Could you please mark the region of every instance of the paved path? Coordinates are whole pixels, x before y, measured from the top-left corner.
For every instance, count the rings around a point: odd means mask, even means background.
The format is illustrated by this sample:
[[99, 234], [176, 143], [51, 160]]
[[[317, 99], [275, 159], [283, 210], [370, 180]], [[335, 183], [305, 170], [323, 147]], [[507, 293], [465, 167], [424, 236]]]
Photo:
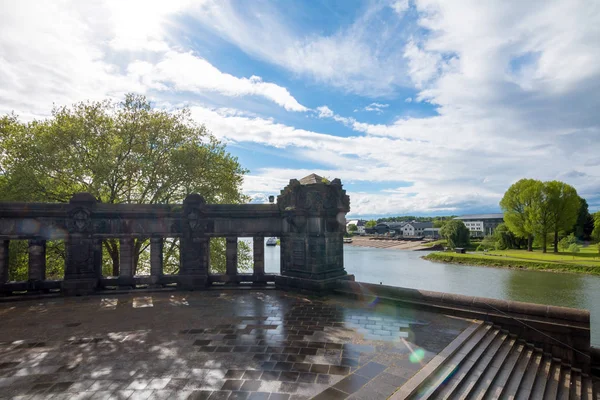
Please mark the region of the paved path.
[[60, 298], [0, 303], [0, 398], [31, 399], [272, 399], [299, 399], [386, 398], [440, 351], [468, 325], [469, 321], [376, 303], [364, 304], [342, 297], [314, 298], [272, 290], [223, 290], [199, 292], [159, 292], [118, 295], [110, 293], [80, 298]]

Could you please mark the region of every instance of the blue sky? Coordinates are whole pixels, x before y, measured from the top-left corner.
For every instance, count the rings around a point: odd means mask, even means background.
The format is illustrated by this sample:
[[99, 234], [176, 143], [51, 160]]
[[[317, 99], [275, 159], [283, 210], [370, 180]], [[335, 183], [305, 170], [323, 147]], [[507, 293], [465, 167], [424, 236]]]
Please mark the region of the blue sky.
[[498, 211], [498, 203], [507, 187], [520, 178], [557, 179], [573, 184], [594, 210], [600, 209], [600, 5], [593, 0], [513, 1], [440, 0], [322, 1], [243, 1], [211, 0], [131, 1], [107, 0], [48, 2], [0, 0], [0, 113], [15, 112], [25, 119], [45, 118], [54, 104], [63, 105], [86, 99], [121, 99], [126, 92], [142, 93], [163, 109], [189, 107], [196, 122], [205, 124], [250, 171], [242, 189], [259, 203], [283, 188], [291, 178], [300, 178], [313, 172], [331, 178], [340, 177], [351, 198], [351, 216], [436, 215]]

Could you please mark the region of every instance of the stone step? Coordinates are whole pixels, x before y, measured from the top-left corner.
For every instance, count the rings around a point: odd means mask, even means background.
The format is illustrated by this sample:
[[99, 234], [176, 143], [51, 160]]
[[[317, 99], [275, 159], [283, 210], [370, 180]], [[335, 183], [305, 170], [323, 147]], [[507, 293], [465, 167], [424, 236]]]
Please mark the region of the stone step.
[[535, 375], [541, 359], [541, 353], [538, 354], [533, 346], [527, 346], [523, 356], [516, 365], [506, 385], [502, 388], [502, 392], [499, 399], [505, 400], [509, 399], [512, 400], [516, 398], [517, 393], [524, 383], [526, 383], [525, 388], [526, 391], [531, 391], [531, 385], [533, 385], [533, 379], [535, 379]]
[[552, 359], [548, 354], [544, 354], [534, 385], [530, 394], [529, 398], [533, 400], [540, 400], [545, 398], [544, 395], [548, 381], [550, 377], [550, 373], [552, 365]]
[[[500, 329], [494, 327], [479, 344], [467, 358], [458, 367], [455, 373], [447, 383], [439, 387], [434, 398], [438, 400], [446, 400], [451, 398], [458, 393], [460, 387], [467, 379], [467, 385], [471, 386], [472, 382], [477, 380], [479, 371], [477, 365], [481, 364], [481, 371], [485, 370], [490, 360], [508, 335], [501, 333]], [[500, 337], [500, 342], [496, 339]]]
[[571, 379], [572, 370], [570, 366], [562, 366], [561, 372], [561, 376], [559, 382], [558, 392], [557, 399], [560, 400], [569, 400], [572, 380]]
[[562, 371], [562, 367], [559, 359], [553, 358], [551, 364], [550, 371], [544, 394], [544, 400], [556, 400], [558, 395], [558, 390]]
[[542, 364], [543, 354], [541, 350], [534, 348], [532, 357], [529, 364], [519, 369], [519, 373], [520, 377], [516, 376], [515, 382], [511, 382], [512, 385], [511, 390], [506, 392], [506, 396], [501, 397], [504, 400], [510, 400], [514, 399], [525, 400], [529, 399], [532, 390], [539, 370]]
[[[502, 366], [492, 386], [484, 398], [486, 400], [498, 400], [500, 397], [519, 361], [524, 357], [530, 358], [534, 350], [527, 348], [527, 347], [524, 341], [519, 340], [511, 353], [507, 358], [506, 362]], [[529, 355], [525, 354], [529, 351]]]
[[505, 365], [508, 359], [515, 351], [518, 346], [518, 343], [515, 335], [510, 335], [502, 345], [496, 354], [485, 372], [482, 374], [477, 383], [470, 391], [467, 397], [468, 399], [479, 400], [483, 400], [488, 392], [491, 392], [491, 389], [494, 383], [499, 377], [501, 372], [506, 368], [510, 368], [510, 365]]
[[[481, 340], [485, 338], [492, 329], [492, 326], [488, 324], [482, 324], [461, 346], [456, 352], [446, 359], [444, 363], [431, 374], [424, 379], [413, 390], [412, 386], [414, 385], [412, 377], [399, 391], [392, 396], [393, 400], [414, 399], [426, 400], [432, 397], [436, 389], [451, 377], [464, 359], [468, 357], [477, 346]], [[406, 386], [410, 386], [408, 390], [404, 389]]]

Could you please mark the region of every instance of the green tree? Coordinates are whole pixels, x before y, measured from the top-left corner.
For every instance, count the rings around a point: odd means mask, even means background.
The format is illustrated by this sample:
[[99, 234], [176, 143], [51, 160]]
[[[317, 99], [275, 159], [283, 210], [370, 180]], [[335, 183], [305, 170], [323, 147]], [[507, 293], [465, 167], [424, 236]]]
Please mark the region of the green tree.
[[575, 258], [575, 254], [580, 252], [580, 248], [576, 243], [572, 243], [569, 247], [568, 249], [569, 251], [573, 256], [573, 258]]
[[353, 233], [357, 231], [358, 229], [357, 225], [355, 224], [349, 224], [347, 228], [347, 229], [349, 233]]
[[449, 247], [453, 248], [467, 246], [470, 242], [470, 232], [464, 223], [460, 220], [449, 220], [440, 230], [440, 235], [446, 239]]
[[[105, 204], [138, 203], [149, 204], [182, 202], [187, 194], [195, 192], [202, 194], [208, 203], [239, 203], [246, 200], [240, 191], [243, 175], [247, 172], [216, 138], [203, 126], [193, 121], [188, 108], [170, 112], [154, 109], [145, 97], [128, 94], [123, 102], [82, 102], [69, 107], [54, 108], [49, 119], [24, 123], [13, 114], [0, 118], [0, 200], [25, 201], [67, 202], [74, 192], [89, 192]], [[118, 240], [110, 239], [103, 242], [106, 254], [112, 262], [112, 275], [119, 275]], [[143, 250], [144, 241], [136, 239], [135, 244], [137, 259]], [[178, 247], [173, 245], [167, 254], [178, 255]]]
[[566, 252], [573, 243], [577, 244], [577, 240], [576, 236], [572, 233], [569, 235], [564, 237], [559, 241], [558, 245], [559, 249]]
[[564, 232], [566, 233], [572, 229], [577, 220], [580, 207], [580, 199], [575, 188], [563, 182], [557, 181], [544, 182], [544, 192], [547, 197], [547, 203], [549, 210], [550, 224], [553, 230], [554, 240], [554, 253], [558, 253], [559, 232]]
[[515, 248], [517, 247], [517, 239], [514, 234], [513, 234], [505, 223], [501, 223], [495, 228], [493, 235], [497, 249], [500, 250]]
[[509, 229], [518, 237], [527, 239], [527, 250], [532, 252], [533, 242], [533, 237], [535, 233], [536, 210], [539, 205], [541, 196], [542, 182], [531, 179], [522, 179], [509, 187], [499, 204], [504, 212], [504, 220]]
[[593, 214], [594, 223], [594, 227], [591, 234], [592, 239], [597, 242], [600, 243], [600, 211], [597, 212]]
[[376, 226], [377, 225], [377, 221], [375, 220], [370, 220], [366, 222], [365, 225], [366, 228], [372, 228]]
[[594, 221], [593, 217], [589, 212], [588, 204], [586, 200], [580, 197], [579, 199], [580, 205], [576, 222], [572, 229], [576, 237], [580, 240], [589, 240], [594, 227]]

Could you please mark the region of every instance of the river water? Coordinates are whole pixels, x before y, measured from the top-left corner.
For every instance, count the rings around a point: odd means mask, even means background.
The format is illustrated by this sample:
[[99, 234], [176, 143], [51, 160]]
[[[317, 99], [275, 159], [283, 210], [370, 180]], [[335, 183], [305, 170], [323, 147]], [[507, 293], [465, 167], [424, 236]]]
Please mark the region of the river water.
[[[355, 275], [357, 281], [418, 289], [492, 298], [587, 309], [591, 311], [592, 344], [600, 347], [600, 277], [580, 274], [529, 271], [435, 263], [421, 259], [427, 252], [419, 252], [359, 247], [344, 245], [344, 261], [347, 272]], [[265, 272], [279, 273], [280, 257], [280, 247], [265, 247]]]

